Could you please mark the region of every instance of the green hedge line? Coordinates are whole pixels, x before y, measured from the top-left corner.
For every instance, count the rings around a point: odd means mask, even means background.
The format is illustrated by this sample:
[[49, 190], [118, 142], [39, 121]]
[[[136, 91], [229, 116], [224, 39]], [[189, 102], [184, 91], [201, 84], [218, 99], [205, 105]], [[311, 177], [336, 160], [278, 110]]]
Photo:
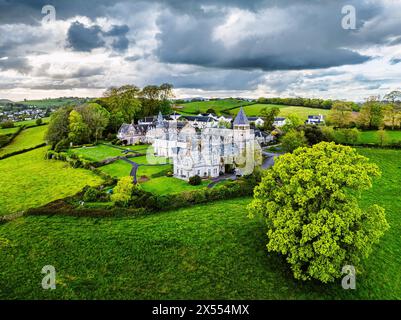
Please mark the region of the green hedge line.
[[9, 139], [6, 140], [2, 142], [0, 142], [0, 148], [2, 148], [8, 146], [18, 135], [21, 131], [25, 129], [25, 126], [22, 126], [18, 128], [16, 132], [10, 135]]
[[52, 202], [42, 207], [28, 210], [24, 215], [66, 215], [84, 217], [103, 217], [126, 216], [135, 216], [146, 215], [158, 212], [174, 210], [199, 204], [209, 203], [215, 201], [253, 195], [253, 190], [259, 180], [253, 176], [242, 178], [240, 180], [231, 182], [221, 187], [208, 189], [208, 188], [168, 195], [157, 195], [140, 190], [134, 195], [128, 207], [98, 208], [90, 208], [80, 207], [79, 201], [84, 195], [83, 191], [72, 197]]
[[23, 149], [6, 154], [2, 156], [0, 156], [0, 160], [7, 158], [24, 153], [37, 149], [43, 147], [47, 145], [46, 143], [43, 143], [36, 146], [29, 148]]

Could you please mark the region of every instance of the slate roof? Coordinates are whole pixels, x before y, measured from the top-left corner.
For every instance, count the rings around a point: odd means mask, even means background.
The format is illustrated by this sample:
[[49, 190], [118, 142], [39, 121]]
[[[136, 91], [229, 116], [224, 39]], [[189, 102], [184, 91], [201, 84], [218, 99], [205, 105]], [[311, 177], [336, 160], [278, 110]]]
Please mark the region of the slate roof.
[[248, 125], [249, 123], [249, 122], [242, 107], [241, 106], [240, 110], [237, 115], [235, 119], [233, 124], [236, 125]]

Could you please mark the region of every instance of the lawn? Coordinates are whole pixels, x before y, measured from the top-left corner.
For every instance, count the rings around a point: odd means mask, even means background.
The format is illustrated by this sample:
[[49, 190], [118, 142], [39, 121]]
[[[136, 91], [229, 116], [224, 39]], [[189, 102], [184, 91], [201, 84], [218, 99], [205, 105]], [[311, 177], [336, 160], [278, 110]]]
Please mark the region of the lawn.
[[123, 153], [124, 149], [129, 150], [136, 152], [142, 153], [146, 153], [148, 145], [140, 145], [123, 147], [123, 149], [112, 147], [112, 146], [104, 144], [99, 144], [92, 147], [86, 147], [71, 149], [71, 153], [72, 152], [81, 156], [91, 161], [99, 161], [114, 157], [127, 155]]
[[[378, 144], [379, 142], [377, 131], [362, 131], [360, 135], [359, 140], [358, 142], [362, 144]], [[401, 142], [401, 131], [395, 131], [387, 130], [386, 133], [387, 139], [386, 144], [397, 142]]]
[[58, 199], [73, 195], [79, 191], [86, 185], [98, 185], [102, 181], [99, 177], [84, 169], [73, 169], [63, 162], [59, 161], [44, 160], [44, 156], [47, 148], [45, 147], [5, 159], [0, 161], [0, 215], [3, 215], [25, 210], [32, 207], [36, 207]]
[[201, 185], [195, 186], [190, 185], [188, 182], [174, 177], [159, 177], [150, 180], [141, 184], [143, 190], [156, 194], [161, 195], [177, 193], [194, 190], [206, 187], [210, 182], [209, 180], [203, 180]]
[[[100, 167], [99, 169], [110, 175], [114, 177], [120, 178], [125, 176], [129, 176], [132, 169], [132, 165], [123, 160], [119, 160], [108, 165]], [[139, 166], [137, 173], [137, 177], [146, 176], [150, 179], [152, 175], [171, 170], [172, 172], [172, 165], [164, 165], [148, 166], [142, 165], [144, 166]], [[131, 161], [136, 161], [136, 157], [131, 159]]]
[[[265, 108], [270, 109], [274, 107], [280, 108], [280, 112], [279, 116], [286, 117], [289, 115], [294, 114], [298, 115], [302, 120], [306, 120], [309, 115], [316, 115], [321, 114], [325, 116], [330, 112], [326, 109], [310, 108], [306, 107], [288, 106], [281, 105], [263, 104], [255, 104], [244, 107], [244, 110], [247, 116], [261, 116], [261, 111]], [[239, 112], [239, 107], [230, 111], [234, 116]]]
[[192, 102], [181, 104], [184, 108], [182, 109], [177, 109], [184, 114], [190, 114], [205, 113], [209, 109], [213, 109], [217, 114], [221, 114], [222, 111], [228, 109], [246, 105], [250, 104], [250, 102], [233, 99], [223, 99], [225, 100], [206, 101]]
[[[373, 189], [363, 194], [362, 206], [375, 203], [384, 206], [391, 227], [363, 265], [364, 273], [357, 276], [356, 290], [342, 290], [340, 280], [328, 285], [312, 282], [295, 281], [285, 262], [276, 254], [268, 254], [265, 247], [266, 242], [265, 225], [262, 219], [248, 219], [246, 207], [251, 199], [247, 198], [224, 201], [136, 218], [105, 218], [47, 217], [23, 217], [0, 226], [0, 299], [401, 299], [401, 277], [399, 270], [401, 263], [401, 221], [399, 213], [401, 209], [401, 152], [394, 150], [358, 149], [360, 153], [366, 155], [379, 165], [383, 172], [382, 178], [375, 180]], [[57, 289], [45, 291], [41, 287], [41, 268], [46, 265], [54, 265], [57, 272]]]
[[26, 129], [19, 133], [10, 144], [1, 149], [0, 150], [0, 156], [11, 153], [17, 151], [34, 147], [44, 143], [44, 137], [48, 126], [38, 126], [32, 128]]

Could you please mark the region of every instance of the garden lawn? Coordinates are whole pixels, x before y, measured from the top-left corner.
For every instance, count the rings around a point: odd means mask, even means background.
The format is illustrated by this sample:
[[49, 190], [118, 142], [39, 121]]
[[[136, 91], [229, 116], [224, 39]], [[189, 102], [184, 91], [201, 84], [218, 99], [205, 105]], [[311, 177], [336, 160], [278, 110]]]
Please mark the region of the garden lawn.
[[141, 184], [143, 190], [154, 193], [155, 194], [162, 195], [178, 193], [185, 191], [190, 191], [195, 190], [206, 187], [211, 182], [208, 180], [202, 180], [202, 184], [197, 186], [192, 186], [186, 181], [173, 177], [159, 177], [150, 180]]
[[44, 138], [47, 128], [46, 124], [43, 126], [39, 126], [26, 129], [19, 133], [10, 144], [0, 149], [0, 156], [25, 149], [31, 148], [39, 145], [44, 143]]
[[[325, 109], [311, 108], [306, 107], [288, 106], [281, 105], [263, 104], [255, 104], [244, 107], [244, 110], [247, 116], [260, 116], [263, 109], [265, 108], [268, 110], [274, 107], [280, 108], [280, 112], [279, 116], [286, 117], [290, 115], [295, 114], [299, 116], [302, 120], [306, 120], [309, 115], [316, 115], [321, 114], [325, 116], [328, 114], [329, 110]], [[238, 108], [230, 111], [235, 117], [240, 109]]]
[[[378, 144], [379, 142], [377, 131], [362, 131], [360, 135], [358, 143], [365, 144]], [[386, 130], [386, 132], [387, 140], [385, 144], [388, 144], [397, 142], [401, 142], [401, 131], [396, 131]]]
[[123, 156], [127, 155], [123, 150], [130, 150], [134, 152], [142, 153], [146, 154], [146, 152], [149, 147], [148, 145], [140, 145], [117, 148], [110, 145], [104, 144], [99, 144], [91, 147], [84, 147], [80, 148], [70, 149], [70, 151], [76, 154], [81, 156], [86, 159], [92, 161], [99, 161], [119, 156]]
[[74, 169], [68, 166], [65, 162], [50, 160], [44, 160], [45, 153], [48, 148], [45, 147], [5, 159], [0, 160], [0, 216], [25, 210], [32, 207], [38, 207], [54, 200], [59, 199], [76, 194], [79, 191], [86, 185], [98, 185], [103, 181], [91, 172], [83, 169]]

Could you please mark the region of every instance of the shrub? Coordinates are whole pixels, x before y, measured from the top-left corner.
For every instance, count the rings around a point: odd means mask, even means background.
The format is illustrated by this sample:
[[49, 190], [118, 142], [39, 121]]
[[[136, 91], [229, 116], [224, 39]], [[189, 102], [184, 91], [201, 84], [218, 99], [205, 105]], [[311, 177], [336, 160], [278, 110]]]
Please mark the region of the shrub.
[[127, 176], [122, 178], [121, 178], [116, 187], [114, 188], [113, 193], [111, 197], [111, 200], [117, 204], [115, 205], [124, 206], [128, 206], [131, 199], [134, 188], [134, 184], [131, 176]]
[[2, 122], [0, 125], [1, 128], [4, 129], [9, 128], [13, 128], [15, 126], [13, 121], [9, 120]]
[[110, 197], [109, 194], [108, 194], [101, 190], [99, 190], [93, 187], [88, 187], [85, 192], [83, 197], [83, 201], [88, 202], [97, 202], [108, 201]]
[[40, 118], [38, 118], [35, 122], [37, 126], [40, 126], [43, 122], [44, 121]]
[[196, 175], [189, 178], [189, 184], [194, 186], [199, 185], [202, 183], [202, 180], [200, 176], [198, 175]]
[[67, 139], [63, 139], [59, 141], [55, 146], [54, 150], [57, 152], [64, 151], [68, 149], [69, 147], [70, 141]]

